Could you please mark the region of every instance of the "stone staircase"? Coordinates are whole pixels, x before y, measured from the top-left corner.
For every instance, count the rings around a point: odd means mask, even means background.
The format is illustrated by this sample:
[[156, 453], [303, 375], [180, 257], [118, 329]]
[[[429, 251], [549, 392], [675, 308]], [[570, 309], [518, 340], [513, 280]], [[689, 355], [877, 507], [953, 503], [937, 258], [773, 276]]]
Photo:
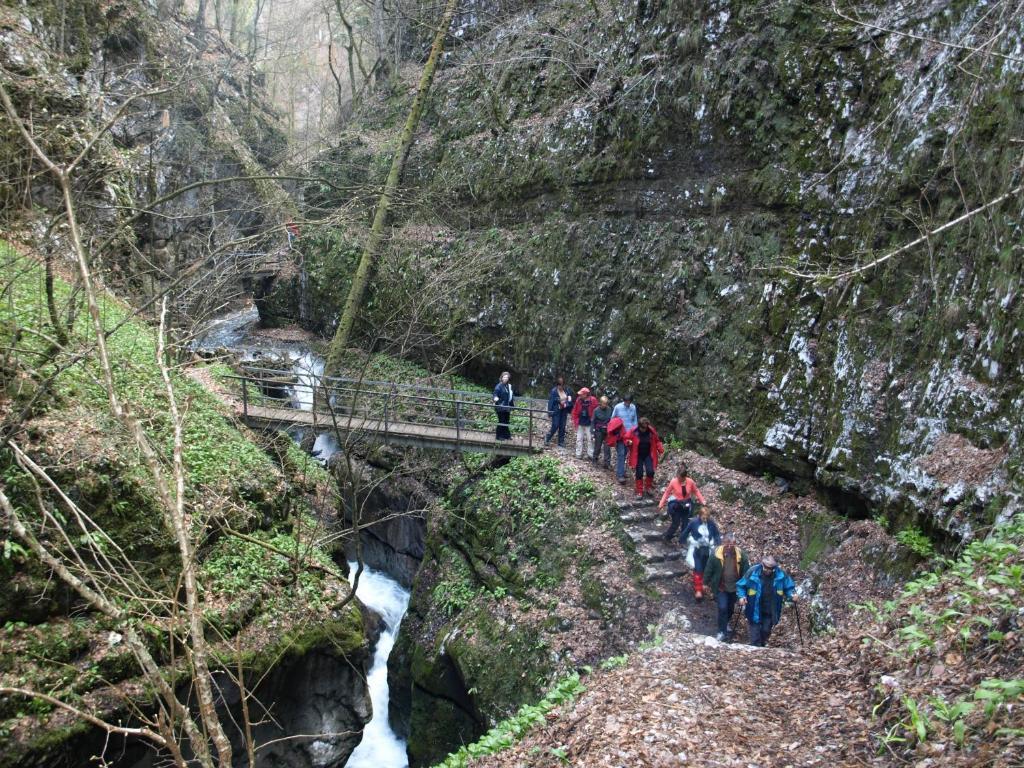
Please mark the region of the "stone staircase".
[[645, 580], [664, 588], [681, 586], [683, 577], [690, 573], [684, 559], [685, 551], [679, 547], [677, 536], [671, 543], [665, 543], [662, 537], [667, 531], [668, 525], [654, 500], [617, 501], [620, 518], [624, 525], [624, 530], [633, 542], [638, 553], [644, 564]]

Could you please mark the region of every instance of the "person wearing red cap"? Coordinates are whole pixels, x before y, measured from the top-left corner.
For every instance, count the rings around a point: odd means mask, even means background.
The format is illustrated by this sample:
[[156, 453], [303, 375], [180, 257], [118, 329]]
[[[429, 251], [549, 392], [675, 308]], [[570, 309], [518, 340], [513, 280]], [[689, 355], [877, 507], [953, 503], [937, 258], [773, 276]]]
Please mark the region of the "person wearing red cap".
[[639, 421], [637, 428], [629, 432], [626, 436], [626, 443], [629, 453], [628, 465], [635, 470], [635, 487], [637, 499], [641, 499], [646, 494], [652, 493], [655, 472], [660, 458], [664, 453], [664, 448], [656, 431], [647, 418], [643, 417]]
[[571, 414], [576, 433], [575, 455], [577, 459], [585, 455], [590, 458], [593, 453], [591, 436], [594, 412], [598, 404], [597, 398], [593, 397], [589, 388], [583, 387], [579, 392]]

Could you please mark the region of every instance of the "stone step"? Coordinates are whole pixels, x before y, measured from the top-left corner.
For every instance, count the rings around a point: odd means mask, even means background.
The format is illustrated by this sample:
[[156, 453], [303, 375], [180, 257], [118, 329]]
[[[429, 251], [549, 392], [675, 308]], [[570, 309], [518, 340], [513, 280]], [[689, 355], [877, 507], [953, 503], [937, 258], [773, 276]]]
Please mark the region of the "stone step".
[[654, 521], [661, 517], [662, 513], [655, 507], [649, 508], [641, 508], [622, 513], [619, 516], [622, 521], [628, 524]]
[[650, 564], [644, 567], [645, 580], [649, 582], [679, 578], [683, 577], [689, 573], [689, 569], [686, 564], [682, 559], [677, 559], [664, 562]]
[[637, 547], [637, 552], [646, 563], [651, 564], [682, 559], [683, 555], [682, 551], [677, 547], [658, 542], [645, 542]]
[[659, 527], [651, 525], [631, 525], [624, 528], [627, 535], [638, 545], [643, 542], [656, 541], [660, 540], [664, 534], [665, 530]]
[[648, 498], [649, 499], [634, 499], [624, 500], [616, 502], [617, 505], [620, 510], [632, 510], [650, 507], [656, 509], [657, 507], [657, 500]]

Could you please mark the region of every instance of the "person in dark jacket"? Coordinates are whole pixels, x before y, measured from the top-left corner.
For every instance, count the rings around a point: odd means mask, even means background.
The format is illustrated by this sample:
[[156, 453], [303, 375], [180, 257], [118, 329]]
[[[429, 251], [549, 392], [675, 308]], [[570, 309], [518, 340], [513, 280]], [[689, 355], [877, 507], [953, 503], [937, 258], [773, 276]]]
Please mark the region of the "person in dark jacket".
[[564, 386], [564, 378], [559, 376], [549, 394], [548, 407], [548, 412], [552, 420], [552, 426], [545, 439], [545, 445], [549, 444], [554, 435], [558, 433], [558, 447], [564, 447], [566, 426], [569, 414], [573, 406], [573, 398], [571, 392]]
[[606, 442], [608, 434], [608, 426], [611, 419], [612, 410], [607, 396], [601, 396], [599, 405], [595, 410], [593, 416], [593, 428], [594, 448], [592, 460], [596, 464], [603, 451], [603, 467], [607, 470], [610, 466], [610, 447]]
[[751, 644], [755, 646], [762, 647], [766, 645], [773, 629], [780, 619], [784, 600], [796, 603], [795, 585], [793, 581], [778, 565], [774, 557], [766, 556], [761, 563], [753, 566], [737, 583], [737, 592], [740, 596], [738, 601], [740, 606], [745, 608], [745, 614], [748, 620]]
[[510, 381], [510, 373], [506, 371], [501, 374], [499, 381], [493, 390], [493, 400], [498, 422], [496, 433], [496, 440], [508, 440], [512, 438], [509, 426], [511, 413], [514, 403], [514, 393]]
[[717, 547], [721, 542], [721, 536], [716, 523], [711, 517], [710, 510], [705, 506], [700, 509], [697, 516], [691, 519], [681, 535], [680, 543], [688, 545], [687, 562], [693, 569], [693, 582], [695, 599], [699, 602], [703, 600], [703, 576], [712, 548]]
[[729, 625], [737, 600], [737, 585], [740, 579], [749, 570], [749, 563], [745, 552], [737, 546], [735, 534], [727, 532], [723, 537], [723, 543], [715, 549], [707, 561], [703, 574], [703, 587], [716, 602], [718, 631], [716, 637], [719, 641], [731, 640]]

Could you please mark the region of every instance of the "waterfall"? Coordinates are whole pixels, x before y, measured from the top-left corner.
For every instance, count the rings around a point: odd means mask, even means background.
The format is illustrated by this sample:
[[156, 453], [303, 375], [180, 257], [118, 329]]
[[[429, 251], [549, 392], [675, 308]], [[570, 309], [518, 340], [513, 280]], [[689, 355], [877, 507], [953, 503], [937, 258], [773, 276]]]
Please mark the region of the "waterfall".
[[299, 410], [308, 411], [313, 410], [313, 401], [314, 389], [324, 371], [324, 363], [323, 359], [306, 350], [298, 358], [292, 361], [293, 369], [296, 375], [297, 383], [289, 388], [289, 393], [294, 407]]
[[[347, 762], [346, 768], [405, 768], [408, 764], [405, 742], [397, 737], [389, 724], [388, 660], [409, 601], [410, 594], [386, 574], [364, 567], [356, 591], [358, 598], [368, 607], [382, 616], [385, 626], [377, 642], [371, 667], [367, 680], [373, 712], [372, 719], [365, 727], [361, 741]], [[350, 562], [350, 579], [355, 577], [357, 563]]]

